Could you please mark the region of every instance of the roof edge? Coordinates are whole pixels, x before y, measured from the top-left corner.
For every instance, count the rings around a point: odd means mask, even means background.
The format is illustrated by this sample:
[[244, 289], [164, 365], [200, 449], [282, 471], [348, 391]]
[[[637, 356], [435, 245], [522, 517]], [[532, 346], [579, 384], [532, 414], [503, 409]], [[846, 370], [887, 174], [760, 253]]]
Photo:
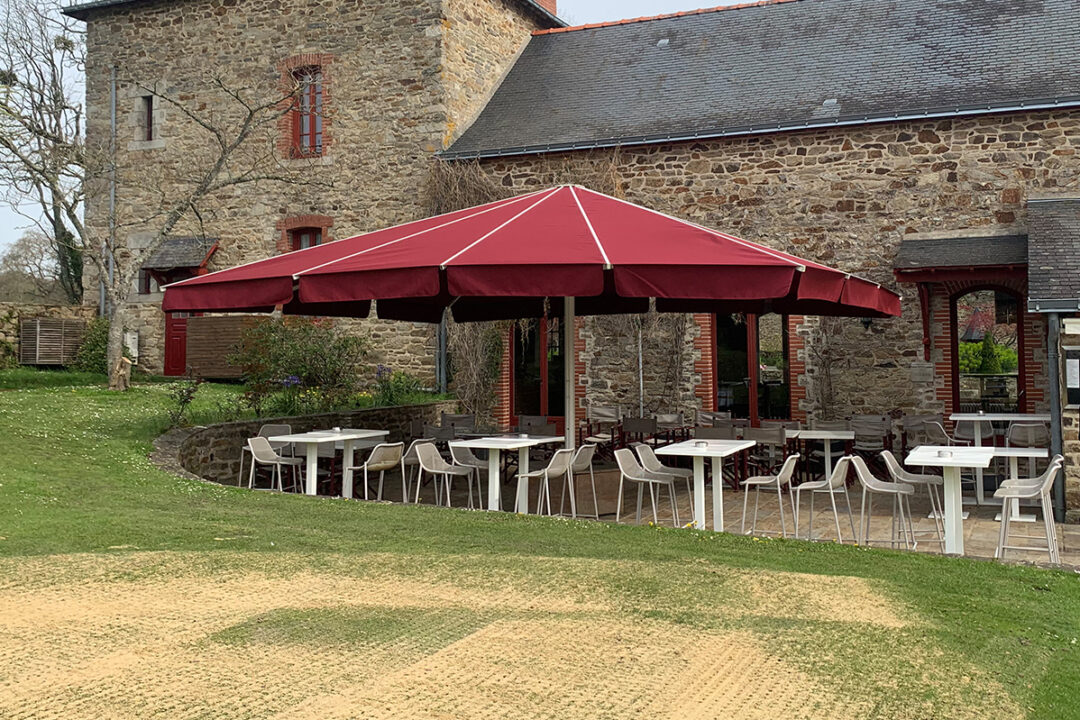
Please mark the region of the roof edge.
[[[592, 141], [576, 141], [541, 145], [462, 151], [445, 150], [435, 153], [439, 157], [450, 160], [483, 159], [501, 157], [545, 154], [617, 147], [628, 147], [670, 142], [686, 142], [721, 138], [771, 134], [804, 130], [877, 124], [914, 120], [959, 117], [1053, 109], [1068, 109], [1080, 107], [1080, 95], [1060, 98], [1046, 98], [1023, 100], [1017, 102], [952, 108], [931, 108], [898, 112], [886, 115], [849, 116], [814, 122], [798, 122], [729, 127], [694, 132], [690, 131], [660, 135], [616, 137]], [[785, 2], [797, 2], [801, 0], [775, 0]]]
[[534, 36], [567, 32], [614, 27], [629, 24], [639, 23], [720, 12], [724, 11], [746, 9], [798, 2], [801, 0], [759, 0], [755, 2], [747, 2], [738, 4], [718, 6], [649, 16], [644, 16], [619, 20], [571, 26], [565, 24], [561, 27], [550, 29], [533, 31]]

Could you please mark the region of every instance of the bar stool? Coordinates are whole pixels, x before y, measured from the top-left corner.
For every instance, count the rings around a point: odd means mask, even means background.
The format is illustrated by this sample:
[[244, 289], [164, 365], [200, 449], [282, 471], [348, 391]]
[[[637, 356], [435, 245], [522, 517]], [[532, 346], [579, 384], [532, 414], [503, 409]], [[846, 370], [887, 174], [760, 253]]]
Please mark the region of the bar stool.
[[1006, 550], [1034, 551], [1045, 549], [1038, 547], [1008, 545], [1010, 525], [1011, 510], [1010, 506], [1013, 501], [1038, 498], [1042, 508], [1048, 552], [1051, 563], [1060, 563], [1055, 520], [1050, 495], [1055, 480], [1062, 467], [1064, 459], [1061, 455], [1056, 455], [1045, 472], [1040, 476], [1033, 478], [1005, 481], [994, 493], [994, 497], [1002, 499], [1001, 527], [995, 557], [1003, 559]]
[[887, 450], [880, 453], [894, 483], [905, 483], [915, 487], [922, 486], [927, 489], [931, 507], [931, 515], [934, 520], [937, 539], [941, 551], [944, 552], [944, 532], [942, 523], [943, 513], [942, 503], [937, 489], [943, 485], [943, 478], [937, 475], [912, 473], [903, 468], [893, 454]]
[[913, 549], [917, 546], [910, 520], [910, 496], [914, 494], [914, 488], [911, 484], [883, 481], [873, 476], [862, 457], [857, 454], [850, 457], [863, 488], [860, 525], [863, 531], [862, 544], [867, 546], [870, 542], [870, 519], [872, 515], [873, 494], [878, 494], [891, 497], [893, 501], [892, 526], [892, 536], [888, 543], [894, 547], [902, 543], [909, 549]]

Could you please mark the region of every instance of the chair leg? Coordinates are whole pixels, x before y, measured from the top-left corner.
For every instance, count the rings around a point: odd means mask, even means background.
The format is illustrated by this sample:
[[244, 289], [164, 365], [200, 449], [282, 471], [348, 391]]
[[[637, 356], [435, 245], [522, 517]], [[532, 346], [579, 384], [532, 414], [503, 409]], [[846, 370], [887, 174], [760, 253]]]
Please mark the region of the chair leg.
[[835, 500], [836, 493], [831, 490], [830, 489], [829, 494], [832, 510], [834, 514], [834, 519], [837, 533], [838, 543], [843, 544], [842, 534], [840, 529], [840, 525], [838, 516], [838, 512]]
[[598, 502], [598, 498], [595, 483], [595, 478], [591, 464], [590, 463], [589, 472], [594, 504], [594, 515], [597, 520], [599, 520]]
[[620, 522], [623, 499], [624, 483], [624, 476], [620, 473], [620, 478], [617, 501], [617, 506], [616, 523]]
[[852, 532], [853, 543], [858, 543], [859, 539], [854, 527], [854, 519], [853, 512], [850, 501], [850, 497], [846, 485], [845, 485], [843, 489], [847, 506], [850, 527]]
[[[814, 509], [816, 493], [812, 491], [810, 493], [809, 514], [807, 540], [813, 540], [813, 535], [812, 531], [813, 525]], [[798, 522], [798, 518], [796, 518], [796, 523]], [[796, 535], [797, 537], [797, 530]]]
[[778, 500], [779, 511], [780, 515], [782, 528], [782, 537], [785, 538], [787, 537], [784, 513], [784, 506], [782, 488], [777, 482]]
[[[564, 477], [564, 490], [569, 487], [571, 516], [573, 519], [577, 519], [576, 502], [576, 482], [572, 470], [568, 469]], [[560, 504], [560, 514], [562, 514], [562, 508]]]
[[1043, 503], [1043, 508], [1044, 522], [1050, 562], [1055, 564], [1058, 563], [1056, 548], [1056, 529], [1052, 515], [1052, 511], [1047, 513], [1048, 508], [1044, 500]]
[[384, 488], [385, 470], [380, 471], [379, 479], [379, 483], [377, 493], [377, 501], [382, 501], [383, 492]]
[[[867, 504], [867, 493], [864, 487], [862, 494], [860, 517], [860, 528], [862, 541], [862, 545], [867, 546], [869, 537], [869, 521], [866, 504]], [[871, 497], [871, 511], [872, 509], [872, 495]]]
[[674, 525], [676, 528], [680, 527], [679, 518], [674, 487], [674, 483], [669, 484], [669, 488], [672, 510]]
[[423, 469], [417, 465], [416, 491], [415, 493], [414, 504], [418, 504], [419, 502], [420, 489], [422, 484], [422, 479]]
[[1007, 516], [1009, 512], [1010, 501], [1007, 497], [1002, 503], [1001, 520], [999, 526], [999, 538], [998, 545], [993, 556], [997, 559], [1003, 559], [1004, 553], [1004, 549], [1007, 539], [1006, 535], [1007, 523]]
[[241, 449], [240, 463], [238, 471], [237, 482], [237, 487], [242, 487], [242, 482], [245, 456], [247, 455], [247, 450], [246, 446]]
[[447, 508], [452, 507], [451, 499], [452, 481], [453, 476], [449, 474], [445, 474], [444, 477], [445, 492], [447, 503]]
[[936, 490], [936, 486], [929, 484], [927, 486], [935, 528], [937, 536], [940, 552], [944, 552], [944, 534], [942, 525], [943, 511], [942, 511]]
[[[799, 533], [799, 529], [801, 509], [801, 496], [802, 494], [797, 487], [792, 489], [793, 500], [795, 504], [794, 523], [794, 535], [797, 540], [800, 536]], [[812, 513], [813, 501], [813, 495], [811, 492], [811, 511]], [[810, 539], [810, 534], [808, 531], [807, 539]]]
[[637, 506], [636, 523], [640, 525], [641, 519], [642, 503], [643, 497], [644, 483], [639, 482], [638, 485]]
[[755, 498], [755, 505], [750, 534], [753, 535], [756, 533], [756, 521], [758, 514], [760, 491], [760, 486], [756, 485], [754, 486]]
[[[749, 488], [744, 486], [744, 504], [741, 523], [740, 530], [740, 534], [746, 534], [745, 525], [745, 521], [747, 514], [748, 504], [748, 500], [750, 491]], [[716, 480], [714, 477], [714, 483]]]
[[654, 517], [654, 525], [658, 525], [658, 519], [656, 495], [658, 491], [654, 483], [649, 483], [649, 492], [652, 509]]
[[248, 489], [252, 489], [253, 487], [255, 472], [256, 462], [254, 457], [253, 457], [250, 465], [249, 472]]

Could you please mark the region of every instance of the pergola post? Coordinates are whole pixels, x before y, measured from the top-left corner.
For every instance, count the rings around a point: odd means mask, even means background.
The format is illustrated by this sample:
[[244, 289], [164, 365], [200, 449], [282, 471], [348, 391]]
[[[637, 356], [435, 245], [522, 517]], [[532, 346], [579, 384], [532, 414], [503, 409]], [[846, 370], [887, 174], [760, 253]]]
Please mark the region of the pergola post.
[[575, 376], [575, 344], [576, 334], [575, 297], [565, 297], [564, 302], [564, 315], [563, 319], [565, 344], [563, 349], [564, 367], [564, 392], [565, 438], [567, 449], [574, 449], [576, 441], [575, 389], [577, 380]]

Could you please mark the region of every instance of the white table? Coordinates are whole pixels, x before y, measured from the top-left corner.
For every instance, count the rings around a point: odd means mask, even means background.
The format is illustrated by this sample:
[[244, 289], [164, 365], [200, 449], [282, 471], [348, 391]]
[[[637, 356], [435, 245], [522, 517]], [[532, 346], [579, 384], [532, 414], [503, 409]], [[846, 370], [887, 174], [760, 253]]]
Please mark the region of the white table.
[[[355, 466], [355, 451], [360, 441], [385, 438], [390, 432], [383, 430], [351, 429], [335, 429], [287, 435], [281, 435], [268, 438], [270, 442], [292, 443], [303, 447], [306, 458], [306, 494], [314, 496], [317, 492], [318, 448], [321, 444], [343, 442], [343, 467]], [[352, 498], [352, 477], [345, 477], [342, 490], [344, 498]]]
[[825, 446], [824, 451], [825, 475], [826, 479], [830, 478], [832, 473], [832, 463], [831, 446], [834, 441], [840, 441], [849, 442], [854, 440], [855, 436], [854, 431], [830, 430], [800, 430], [797, 438], [802, 442], [809, 441], [824, 441]]
[[907, 465], [923, 467], [939, 467], [943, 468], [945, 550], [947, 554], [964, 554], [961, 484], [961, 468], [986, 469], [994, 458], [994, 448], [963, 446], [918, 446], [909, 453], [905, 461]]
[[689, 457], [693, 458], [694, 486], [694, 524], [697, 529], [706, 529], [705, 512], [705, 487], [704, 462], [705, 458], [712, 458], [713, 490], [713, 527], [718, 532], [724, 531], [723, 506], [723, 492], [722, 459], [753, 448], [757, 442], [750, 440], [729, 440], [705, 439], [703, 440], [689, 440], [661, 447], [655, 451], [657, 455]]
[[[501, 497], [500, 464], [502, 451], [519, 451], [518, 472], [524, 474], [529, 472], [529, 450], [534, 447], [550, 443], [561, 443], [565, 439], [561, 436], [517, 435], [519, 436], [498, 436], [451, 441], [449, 446], [473, 449], [483, 449], [488, 450], [489, 510], [496, 511], [501, 510]], [[519, 483], [517, 501], [517, 506], [528, 513], [528, 481]]]
[[[982, 447], [982, 423], [989, 423], [992, 431], [994, 422], [1042, 422], [1049, 423], [1051, 419], [1049, 414], [1045, 413], [984, 413], [980, 412], [970, 413], [959, 412], [951, 414], [949, 419], [954, 422], [972, 422], [974, 426], [974, 447]], [[976, 501], [978, 505], [986, 504], [983, 483], [983, 473], [981, 467], [976, 472]]]
[[[1008, 458], [1010, 471], [1010, 480], [1019, 479], [1019, 462], [1020, 458], [1037, 459], [1049, 459], [1049, 450], [1044, 448], [1011, 447], [1007, 448], [995, 448], [993, 450], [995, 457]], [[1011, 503], [1010, 521], [1026, 522], [1030, 523], [1036, 521], [1036, 516], [1032, 514], [1020, 514], [1020, 509], [1019, 499], [1013, 499]], [[995, 516], [995, 520], [1000, 521], [1002, 516], [1000, 512]]]

